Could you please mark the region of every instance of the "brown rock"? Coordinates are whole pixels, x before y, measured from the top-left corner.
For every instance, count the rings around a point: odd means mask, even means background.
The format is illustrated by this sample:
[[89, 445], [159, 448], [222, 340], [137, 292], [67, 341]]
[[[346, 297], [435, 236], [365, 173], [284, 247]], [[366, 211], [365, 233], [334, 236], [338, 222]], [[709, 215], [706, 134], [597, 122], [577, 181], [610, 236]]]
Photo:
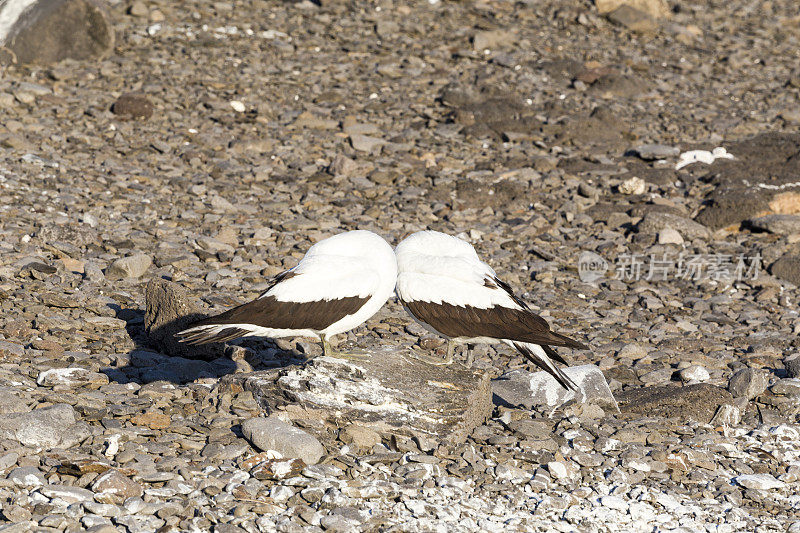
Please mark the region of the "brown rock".
[[621, 412], [636, 414], [649, 417], [676, 418], [687, 420], [693, 420], [703, 423], [709, 423], [720, 405], [726, 404], [734, 405], [733, 397], [727, 390], [708, 384], [698, 384], [681, 387], [673, 386], [658, 386], [627, 390], [617, 393], [616, 397]]
[[114, 114], [124, 118], [137, 119], [146, 119], [152, 116], [154, 108], [152, 103], [143, 95], [132, 93], [127, 93], [120, 96], [114, 103], [111, 108]]
[[44, 64], [57, 62], [68, 58], [82, 60], [106, 56], [114, 47], [114, 31], [109, 17], [101, 3], [94, 0], [38, 0], [20, 14], [5, 35], [0, 35], [0, 43], [12, 52], [19, 63], [33, 63]]
[[174, 334], [186, 328], [189, 324], [206, 316], [200, 312], [197, 306], [191, 301], [183, 288], [176, 284], [160, 278], [154, 278], [148, 283], [145, 293], [146, 308], [145, 315], [145, 326], [150, 343], [162, 353], [173, 356], [184, 357], [190, 359], [201, 359], [210, 360], [223, 356], [225, 345], [221, 343], [215, 343], [197, 346], [191, 346], [178, 342]]
[[779, 278], [794, 284], [795, 285], [800, 286], [800, 256], [794, 255], [784, 255], [772, 264], [769, 269], [771, 274]]
[[665, 0], [595, 0], [595, 6], [600, 14], [607, 14], [616, 10], [622, 6], [627, 6], [638, 10], [655, 19], [664, 18], [668, 17], [670, 14], [669, 6]]
[[621, 5], [621, 6], [607, 14], [609, 20], [632, 31], [639, 33], [651, 33], [656, 30], [657, 24], [654, 18], [642, 11], [628, 5]]
[[156, 430], [165, 429], [170, 426], [171, 421], [170, 417], [166, 414], [155, 412], [147, 412], [131, 418], [131, 422], [137, 425], [144, 426]]

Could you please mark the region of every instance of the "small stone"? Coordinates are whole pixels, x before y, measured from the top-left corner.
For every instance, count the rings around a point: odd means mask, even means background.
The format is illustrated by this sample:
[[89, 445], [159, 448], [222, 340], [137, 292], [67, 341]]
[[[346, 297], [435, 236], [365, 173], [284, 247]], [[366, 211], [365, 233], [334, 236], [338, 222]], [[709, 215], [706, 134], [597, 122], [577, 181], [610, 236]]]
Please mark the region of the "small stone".
[[349, 177], [355, 175], [359, 167], [355, 161], [341, 154], [337, 154], [331, 163], [328, 168], [328, 172], [335, 177]]
[[626, 195], [643, 194], [646, 190], [647, 183], [641, 178], [635, 176], [630, 178], [619, 185], [619, 192]]
[[352, 445], [361, 450], [371, 450], [373, 446], [381, 442], [380, 434], [363, 425], [353, 423], [341, 430], [339, 437], [342, 442]]
[[301, 458], [307, 465], [316, 464], [325, 452], [324, 448], [317, 439], [308, 433], [274, 416], [266, 418], [260, 417], [244, 421], [241, 426], [243, 435], [257, 448], [264, 451], [273, 450], [288, 458]]
[[739, 424], [741, 421], [741, 409], [736, 406], [728, 404], [720, 405], [710, 423], [715, 426], [720, 425], [734, 426]]
[[76, 426], [74, 409], [68, 404], [56, 404], [51, 406], [38, 409], [25, 413], [11, 414], [0, 418], [0, 438], [8, 438], [16, 440], [24, 446], [35, 448], [53, 448], [59, 446], [67, 447], [76, 444], [86, 436], [85, 428], [79, 430]]
[[750, 368], [745, 368], [735, 373], [729, 380], [728, 391], [732, 394], [734, 398], [744, 398], [751, 400], [764, 393], [768, 385], [768, 379], [767, 372], [763, 370]]
[[733, 396], [724, 389], [708, 384], [698, 384], [688, 385], [681, 387], [669, 385], [663, 386], [653, 386], [635, 389], [628, 389], [617, 393], [617, 399], [620, 409], [623, 413], [632, 413], [644, 416], [693, 420], [703, 423], [710, 422], [720, 405], [726, 404], [734, 405]]
[[64, 485], [47, 485], [40, 488], [39, 492], [48, 498], [55, 499], [57, 498], [66, 502], [69, 504], [87, 501], [92, 501], [94, 497], [92, 491], [83, 488]]
[[683, 369], [679, 373], [680, 379], [685, 382], [704, 382], [710, 379], [710, 374], [703, 366], [693, 365]]
[[664, 159], [670, 157], [676, 157], [680, 154], [680, 150], [678, 147], [659, 144], [646, 144], [635, 147], [631, 151], [640, 157], [641, 159], [650, 161], [653, 160]]
[[44, 474], [36, 467], [32, 466], [24, 466], [15, 468], [8, 474], [7, 479], [14, 483], [17, 486], [31, 489], [45, 485], [46, 481]]
[[137, 278], [142, 276], [152, 264], [152, 260], [150, 256], [146, 254], [140, 253], [115, 260], [106, 270], [105, 275], [110, 279]]
[[635, 8], [646, 13], [655, 19], [664, 18], [668, 17], [670, 13], [670, 9], [666, 0], [595, 0], [594, 4], [597, 10], [601, 14], [607, 14], [619, 8], [620, 6], [625, 5]]
[[653, 33], [658, 27], [655, 19], [646, 13], [640, 10], [627, 5], [622, 5], [607, 15], [609, 20], [630, 30], [639, 33]]
[[563, 462], [559, 461], [552, 461], [547, 463], [547, 467], [549, 472], [554, 479], [565, 479], [569, 478], [569, 472], [567, 466]]
[[109, 383], [109, 379], [107, 375], [100, 373], [94, 372], [81, 368], [52, 368], [44, 371], [40, 373], [37, 379], [37, 384], [44, 387], [53, 387], [59, 385], [75, 388], [85, 386], [89, 386], [96, 388]]
[[780, 379], [769, 388], [773, 393], [778, 395], [793, 396], [795, 397], [800, 396], [800, 379], [794, 378]]
[[28, 408], [27, 403], [9, 389], [0, 386], [0, 415], [3, 415], [11, 413], [21, 413], [31, 411]]
[[166, 429], [170, 426], [171, 420], [169, 415], [163, 413], [151, 411], [132, 417], [131, 422], [136, 425], [145, 426], [151, 429], [158, 430]]
[[489, 30], [485, 31], [480, 31], [475, 34], [473, 38], [473, 46], [474, 50], [481, 52], [488, 49], [492, 50], [498, 48], [502, 48], [511, 44], [515, 41], [516, 37], [513, 32], [505, 30]]
[[734, 480], [737, 484], [749, 489], [762, 490], [768, 490], [784, 488], [787, 485], [770, 474], [765, 474], [749, 474], [737, 476]]
[[235, 111], [238, 113], [243, 113], [247, 110], [245, 104], [240, 101], [236, 100], [232, 100], [231, 102], [230, 100], [230, 105], [233, 109]]
[[114, 103], [111, 109], [114, 114], [122, 118], [133, 119], [147, 119], [151, 117], [154, 111], [154, 106], [144, 95], [132, 93], [127, 93], [120, 96]]
[[800, 255], [793, 255], [787, 254], [780, 258], [771, 265], [770, 264], [769, 272], [776, 277], [789, 282], [797, 286], [800, 286]]
[[495, 396], [502, 402], [511, 406], [521, 406], [527, 408], [538, 405], [545, 405], [551, 407], [556, 407], [570, 400], [575, 399], [581, 403], [594, 403], [617, 412], [617, 404], [602, 372], [595, 364], [563, 368], [565, 374], [579, 387], [577, 392], [567, 390], [556, 381], [549, 373], [542, 371], [533, 373], [520, 369], [516, 369], [506, 373], [492, 381], [492, 390]]
[[602, 506], [613, 509], [621, 511], [627, 511], [629, 506], [627, 502], [621, 498], [617, 496], [611, 495], [607, 495], [600, 498], [600, 502]]
[[671, 228], [665, 228], [658, 232], [658, 243], [663, 245], [664, 244], [671, 244], [680, 245], [684, 244], [684, 240], [679, 232]]
[[780, 214], [773, 214], [759, 217], [747, 220], [751, 228], [779, 235], [791, 235], [800, 233], [800, 215]]
[[350, 135], [351, 146], [356, 150], [366, 152], [371, 152], [379, 150], [381, 146], [385, 145], [387, 143], [382, 139], [365, 135], [357, 134]]
[[[178, 342], [174, 335], [193, 322], [205, 317], [195, 302], [190, 299], [186, 291], [179, 285], [160, 278], [154, 278], [147, 285], [145, 291], [145, 312], [144, 323], [149, 342], [161, 352], [174, 357], [211, 360], [225, 356], [225, 343], [213, 343], [197, 346], [193, 346]], [[187, 378], [195, 379], [190, 374], [198, 374], [203, 370], [196, 366], [188, 372], [183, 372]], [[182, 366], [188, 366], [190, 362], [181, 359]]]
[[94, 498], [102, 503], [113, 503], [118, 504], [131, 497], [138, 497], [143, 494], [143, 490], [140, 485], [115, 469], [109, 469], [97, 477], [91, 485], [91, 490], [95, 492], [101, 498]]
[[142, 0], [138, 0], [132, 3], [128, 11], [129, 14], [136, 17], [145, 17], [149, 16], [149, 10], [146, 4]]
[[684, 237], [691, 239], [705, 239], [709, 238], [710, 234], [709, 230], [704, 226], [690, 219], [673, 214], [655, 211], [648, 211], [643, 218], [637, 225], [637, 231], [644, 233], [657, 234], [666, 228], [670, 228], [679, 232]]
[[790, 378], [800, 378], [800, 353], [796, 353], [788, 357], [784, 360], [784, 364], [788, 373]]

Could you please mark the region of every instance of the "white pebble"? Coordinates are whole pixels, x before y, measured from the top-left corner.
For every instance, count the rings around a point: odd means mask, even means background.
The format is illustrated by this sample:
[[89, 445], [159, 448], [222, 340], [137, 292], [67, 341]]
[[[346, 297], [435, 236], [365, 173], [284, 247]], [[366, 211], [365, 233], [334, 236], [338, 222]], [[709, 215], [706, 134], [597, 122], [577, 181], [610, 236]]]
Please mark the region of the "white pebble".
[[235, 111], [239, 113], [243, 113], [246, 109], [245, 105], [240, 101], [236, 100], [229, 101], [231, 106], [234, 110]]
[[605, 507], [617, 510], [623, 511], [627, 511], [629, 506], [627, 502], [620, 497], [611, 495], [607, 495], [600, 498], [600, 503]]
[[702, 366], [698, 365], [693, 365], [688, 367], [681, 370], [679, 374], [682, 381], [688, 382], [689, 381], [704, 382], [710, 380], [710, 375], [708, 371]]
[[682, 245], [684, 242], [684, 240], [679, 232], [671, 228], [666, 228], [658, 232], [658, 244], [671, 244]]
[[783, 482], [778, 480], [773, 476], [769, 474], [752, 474], [748, 475], [741, 475], [735, 478], [735, 481], [740, 485], [746, 488], [760, 490], [766, 490], [783, 488], [786, 484]]
[[635, 176], [623, 182], [619, 187], [619, 192], [623, 194], [629, 195], [640, 194], [644, 193], [646, 189], [646, 182], [641, 178]]

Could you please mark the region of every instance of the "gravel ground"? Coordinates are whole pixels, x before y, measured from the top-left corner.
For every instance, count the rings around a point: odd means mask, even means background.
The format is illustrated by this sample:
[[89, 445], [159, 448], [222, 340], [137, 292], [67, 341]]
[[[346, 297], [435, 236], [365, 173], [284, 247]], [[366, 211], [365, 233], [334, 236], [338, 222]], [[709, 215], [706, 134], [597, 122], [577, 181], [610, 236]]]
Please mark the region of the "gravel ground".
[[[495, 2], [208, 2], [112, 4], [118, 45], [109, 59], [44, 67], [5, 67], [0, 84], [0, 421], [0, 495], [5, 531], [710, 531], [800, 531], [800, 360], [798, 354], [800, 258], [798, 183], [769, 184], [758, 157], [776, 153], [779, 168], [797, 164], [800, 20], [792, 0], [681, 3], [644, 34], [614, 23], [586, 1]], [[325, 449], [319, 464], [309, 465], [258, 452], [241, 425], [261, 413], [253, 393], [219, 382], [228, 373], [279, 367], [321, 352], [308, 340], [243, 340], [249, 361], [171, 359], [149, 348], [144, 330], [144, 287], [152, 277], [168, 278], [217, 311], [256, 296], [272, 275], [294, 265], [312, 243], [340, 231], [369, 228], [394, 243], [424, 227], [460, 235], [561, 332], [591, 345], [593, 351], [564, 354], [575, 364], [597, 364], [620, 399], [648, 387], [710, 384], [729, 397], [730, 410], [698, 422], [690, 406], [666, 403], [674, 417], [650, 411], [637, 396], [618, 414], [573, 405], [552, 413], [496, 406], [490, 419], [456, 447], [417, 439], [357, 446], [352, 432], [323, 432], [308, 424]], [[392, 302], [374, 318], [346, 336], [348, 341], [429, 349], [438, 346]], [[472, 366], [494, 377], [527, 363], [509, 350], [477, 345]], [[721, 205], [727, 215], [745, 213], [756, 196], [742, 192], [719, 199], [729, 180], [741, 174], [755, 184], [760, 207], [732, 224], [697, 214]], [[719, 146], [741, 158], [674, 169], [679, 151]], [[578, 259], [587, 250], [609, 262], [609, 274], [593, 282], [580, 281]], [[650, 275], [654, 257], [672, 267]], [[704, 268], [686, 273], [690, 257]], [[643, 263], [640, 277], [630, 266], [635, 258]]]

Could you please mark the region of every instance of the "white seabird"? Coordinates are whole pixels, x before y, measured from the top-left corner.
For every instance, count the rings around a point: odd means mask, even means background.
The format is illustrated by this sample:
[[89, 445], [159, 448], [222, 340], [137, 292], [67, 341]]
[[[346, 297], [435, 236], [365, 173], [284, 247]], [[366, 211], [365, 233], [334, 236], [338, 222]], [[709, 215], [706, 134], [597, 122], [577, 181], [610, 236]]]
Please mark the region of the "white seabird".
[[561, 346], [588, 350], [586, 345], [552, 331], [546, 321], [529, 309], [526, 303], [516, 296], [508, 285], [499, 279], [492, 268], [480, 260], [473, 247], [463, 240], [435, 231], [420, 231], [404, 239], [395, 249], [398, 264], [397, 295], [408, 313], [425, 328], [448, 339], [446, 364], [451, 362], [454, 343], [476, 342], [503, 343], [513, 347], [533, 363], [548, 372], [565, 388], [575, 390], [575, 383], [556, 366], [552, 359], [568, 364], [551, 346]]
[[285, 337], [308, 337], [321, 339], [324, 355], [334, 355], [328, 340], [331, 336], [351, 330], [364, 322], [376, 313], [393, 293], [397, 275], [397, 263], [391, 246], [381, 237], [370, 231], [359, 230], [342, 233], [323, 240], [310, 247], [298, 265], [277, 275], [267, 290], [256, 299], [218, 315], [198, 321], [175, 335], [183, 342], [194, 344], [226, 341], [246, 336]]

